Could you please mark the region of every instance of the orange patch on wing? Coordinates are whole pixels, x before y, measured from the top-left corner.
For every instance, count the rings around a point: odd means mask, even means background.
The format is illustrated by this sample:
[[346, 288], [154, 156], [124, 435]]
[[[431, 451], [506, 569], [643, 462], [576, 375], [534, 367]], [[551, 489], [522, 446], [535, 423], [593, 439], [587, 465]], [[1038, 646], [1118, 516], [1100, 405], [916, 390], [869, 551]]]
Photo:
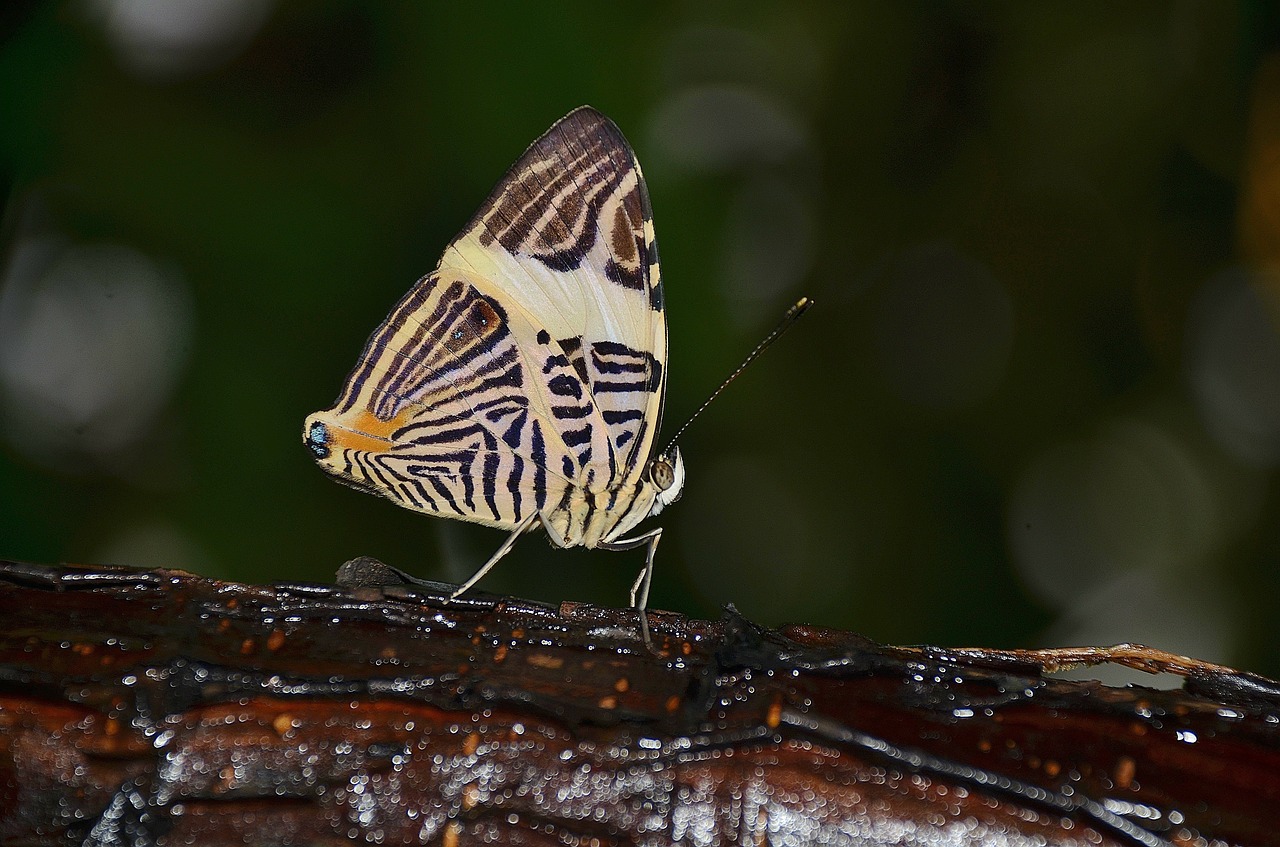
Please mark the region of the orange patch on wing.
[[352, 449], [367, 452], [384, 452], [390, 448], [392, 435], [403, 423], [398, 415], [385, 422], [366, 410], [359, 410], [337, 418], [329, 425], [331, 444], [335, 448]]

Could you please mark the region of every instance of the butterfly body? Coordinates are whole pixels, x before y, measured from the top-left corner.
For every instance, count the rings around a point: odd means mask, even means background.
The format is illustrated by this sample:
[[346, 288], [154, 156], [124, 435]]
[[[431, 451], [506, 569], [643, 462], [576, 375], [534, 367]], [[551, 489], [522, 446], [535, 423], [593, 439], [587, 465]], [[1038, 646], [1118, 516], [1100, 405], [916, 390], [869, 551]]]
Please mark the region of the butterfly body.
[[633, 603], [643, 607], [659, 529], [631, 539], [622, 537], [679, 496], [685, 472], [677, 450], [661, 453], [656, 442], [666, 385], [667, 337], [663, 292], [648, 196], [635, 154], [612, 122], [587, 106], [570, 113], [533, 144], [503, 178], [468, 226], [445, 251], [437, 270], [418, 281], [373, 333], [333, 408], [308, 417], [303, 437], [320, 466], [346, 484], [381, 495], [410, 509], [513, 531], [511, 536], [468, 586], [504, 554], [519, 534], [541, 524], [554, 545], [624, 549], [648, 545], [646, 569], [633, 590]]

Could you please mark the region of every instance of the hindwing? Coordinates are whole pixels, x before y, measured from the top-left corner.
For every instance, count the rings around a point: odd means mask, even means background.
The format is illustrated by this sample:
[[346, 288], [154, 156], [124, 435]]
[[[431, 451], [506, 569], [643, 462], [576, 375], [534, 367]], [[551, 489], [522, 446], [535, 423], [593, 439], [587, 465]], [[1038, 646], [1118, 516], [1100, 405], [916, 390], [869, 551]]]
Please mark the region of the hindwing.
[[577, 370], [545, 330], [536, 329], [519, 304], [501, 301], [480, 281], [457, 274], [434, 273], [416, 283], [368, 341], [333, 410], [320, 416], [330, 431], [328, 447], [335, 472], [351, 485], [372, 490], [417, 510], [512, 529], [533, 511], [567, 507], [572, 491], [593, 481], [597, 468], [612, 468], [614, 462], [605, 424]]

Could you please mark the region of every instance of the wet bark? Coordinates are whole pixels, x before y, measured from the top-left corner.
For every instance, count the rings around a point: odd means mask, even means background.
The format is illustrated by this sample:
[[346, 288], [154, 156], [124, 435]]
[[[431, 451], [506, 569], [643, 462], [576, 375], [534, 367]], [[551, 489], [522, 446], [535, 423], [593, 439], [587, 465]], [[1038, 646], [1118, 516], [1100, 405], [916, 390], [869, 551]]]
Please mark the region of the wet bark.
[[[525, 844], [1055, 844], [1280, 844], [1280, 686], [1263, 678], [1138, 647], [1029, 653], [883, 646], [846, 632], [810, 627], [761, 628], [730, 610], [716, 622], [650, 612], [651, 645], [644, 644], [634, 611], [566, 604], [559, 607], [482, 595], [450, 603], [432, 588], [378, 585], [394, 575], [367, 559], [344, 570], [345, 586], [226, 584], [176, 571], [0, 563], [0, 843], [11, 844]], [[1052, 670], [1104, 661], [1183, 675], [1183, 687], [1169, 691], [1055, 679]]]

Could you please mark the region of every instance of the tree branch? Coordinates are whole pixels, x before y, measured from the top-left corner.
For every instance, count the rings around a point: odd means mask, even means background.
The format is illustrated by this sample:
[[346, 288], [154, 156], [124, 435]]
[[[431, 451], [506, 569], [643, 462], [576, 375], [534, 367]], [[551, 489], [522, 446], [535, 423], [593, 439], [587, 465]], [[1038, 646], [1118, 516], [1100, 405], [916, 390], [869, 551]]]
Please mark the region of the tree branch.
[[[718, 843], [935, 844], [1280, 844], [1280, 687], [1267, 679], [1135, 646], [1040, 652], [885, 647], [846, 632], [810, 627], [760, 628], [730, 609], [716, 622], [651, 611], [652, 651], [642, 642], [635, 612], [566, 603], [559, 607], [482, 595], [447, 603], [448, 590], [375, 584], [395, 577], [372, 559], [345, 565], [342, 586], [226, 584], [177, 571], [0, 563], [0, 840], [5, 844], [307, 843], [713, 844]], [[1182, 690], [1163, 691], [1048, 678], [1049, 670], [1101, 661], [1182, 674]]]

